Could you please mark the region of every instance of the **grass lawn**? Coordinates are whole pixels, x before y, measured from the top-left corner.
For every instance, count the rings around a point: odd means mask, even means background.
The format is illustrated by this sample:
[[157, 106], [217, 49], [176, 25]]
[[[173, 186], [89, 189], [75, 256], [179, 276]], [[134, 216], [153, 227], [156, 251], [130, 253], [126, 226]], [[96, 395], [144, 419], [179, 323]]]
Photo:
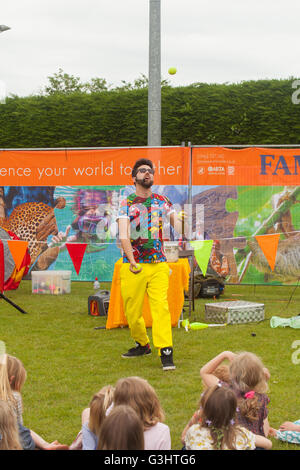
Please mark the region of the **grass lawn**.
[[[300, 365], [292, 361], [292, 354], [300, 359], [300, 330], [280, 327], [272, 329], [269, 321], [272, 316], [289, 317], [300, 314], [300, 287], [288, 286], [226, 286], [225, 292], [219, 301], [232, 300], [246, 300], [264, 303], [266, 319], [259, 323], [252, 323], [185, 332], [183, 328], [173, 328], [175, 371], [162, 372], [156, 351], [148, 357], [124, 360], [119, 356], [133, 346], [128, 328], [107, 330], [94, 328], [98, 326], [105, 326], [106, 318], [88, 316], [88, 296], [93, 294], [92, 283], [72, 282], [72, 294], [57, 296], [31, 294], [31, 281], [22, 281], [17, 291], [6, 292], [7, 297], [22, 307], [28, 314], [21, 314], [4, 300], [0, 300], [0, 339], [6, 343], [7, 352], [20, 358], [24, 364], [28, 375], [23, 391], [24, 411], [24, 424], [38, 433], [50, 442], [57, 439], [64, 443], [71, 444], [81, 426], [81, 412], [87, 406], [93, 394], [106, 384], [115, 384], [120, 377], [138, 375], [147, 379], [156, 390], [166, 414], [166, 421], [171, 431], [173, 449], [181, 449], [180, 434], [196, 408], [202, 389], [199, 370], [202, 365], [223, 350], [241, 351], [246, 349], [260, 355], [271, 374], [269, 395], [271, 400], [269, 407], [269, 419], [271, 426], [277, 428], [283, 421], [300, 419], [299, 388]], [[204, 321], [204, 305], [213, 299], [197, 299], [191, 321]], [[288, 450], [298, 450], [300, 446], [284, 443], [273, 439], [273, 449]], [[293, 347], [294, 341], [299, 341], [297, 348]], [[188, 308], [183, 317], [188, 318]], [[151, 339], [151, 328], [147, 331]], [[111, 287], [107, 284], [101, 288]]]

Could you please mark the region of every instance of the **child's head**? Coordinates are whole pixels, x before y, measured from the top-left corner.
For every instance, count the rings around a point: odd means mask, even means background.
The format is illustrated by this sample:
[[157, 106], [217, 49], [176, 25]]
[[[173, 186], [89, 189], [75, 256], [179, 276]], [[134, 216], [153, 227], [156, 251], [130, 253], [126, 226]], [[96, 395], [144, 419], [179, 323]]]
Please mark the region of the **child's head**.
[[237, 405], [237, 399], [235, 393], [228, 387], [216, 386], [206, 389], [201, 398], [200, 403], [202, 410], [202, 427], [205, 427], [209, 429], [213, 442], [213, 446], [217, 449], [223, 448], [224, 444], [230, 449], [234, 449], [235, 433], [235, 420]]
[[158, 422], [162, 422], [165, 416], [157, 395], [153, 387], [148, 382], [148, 381], [139, 377], [126, 377], [118, 380], [115, 391], [114, 398], [114, 406], [126, 404], [133, 408], [141, 419], [145, 428], [153, 426]]
[[222, 428], [228, 426], [234, 418], [236, 413], [237, 403], [236, 395], [234, 393], [229, 387], [223, 387], [218, 385], [213, 387], [208, 388], [203, 394], [200, 401], [200, 404], [202, 408], [202, 421], [204, 425], [210, 425], [210, 424], [216, 428]]
[[106, 412], [110, 405], [112, 404], [114, 396], [114, 387], [110, 385], [104, 387], [97, 393], [93, 397], [90, 404], [89, 429], [97, 435], [98, 435], [100, 427], [106, 415]]
[[13, 356], [9, 355], [7, 355], [7, 371], [8, 377], [10, 384], [12, 390], [20, 392], [25, 382], [27, 375], [26, 371], [22, 362], [17, 358]]
[[251, 390], [262, 393], [266, 392], [268, 388], [266, 377], [264, 373], [264, 366], [260, 358], [256, 355], [250, 352], [241, 352], [234, 358], [230, 365], [230, 373], [231, 381], [234, 387], [242, 394], [243, 394]]
[[131, 407], [126, 405], [115, 406], [110, 413], [105, 419], [100, 429], [97, 450], [144, 450], [144, 429], [142, 421]]
[[6, 401], [0, 400], [0, 450], [22, 450], [21, 443], [20, 445], [17, 423], [16, 417], [14, 412], [10, 404]]

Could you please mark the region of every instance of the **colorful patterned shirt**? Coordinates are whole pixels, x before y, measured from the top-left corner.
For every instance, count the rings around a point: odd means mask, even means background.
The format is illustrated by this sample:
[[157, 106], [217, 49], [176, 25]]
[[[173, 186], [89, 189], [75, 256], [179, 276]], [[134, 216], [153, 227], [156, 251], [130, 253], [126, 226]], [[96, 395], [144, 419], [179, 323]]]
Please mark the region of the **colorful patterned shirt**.
[[[151, 263], [166, 262], [166, 257], [163, 248], [163, 223], [174, 211], [172, 204], [168, 198], [154, 193], [149, 198], [142, 198], [133, 193], [123, 200], [120, 204], [118, 218], [128, 218], [130, 221], [130, 239], [133, 249], [133, 253], [135, 261], [141, 263]], [[128, 263], [129, 261], [125, 254], [123, 256], [123, 262]]]

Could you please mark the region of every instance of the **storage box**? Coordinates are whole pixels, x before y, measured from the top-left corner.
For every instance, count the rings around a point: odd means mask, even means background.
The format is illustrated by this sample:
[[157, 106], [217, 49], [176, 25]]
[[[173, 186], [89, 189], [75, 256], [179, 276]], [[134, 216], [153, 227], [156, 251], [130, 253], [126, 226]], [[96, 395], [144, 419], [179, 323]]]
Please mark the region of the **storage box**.
[[71, 292], [71, 271], [35, 271], [31, 272], [32, 284], [32, 294], [51, 294], [53, 295], [66, 294]]
[[255, 322], [264, 320], [264, 304], [251, 302], [247, 301], [229, 301], [227, 302], [222, 302], [205, 304], [205, 320], [210, 321], [214, 323], [220, 323], [235, 324]]

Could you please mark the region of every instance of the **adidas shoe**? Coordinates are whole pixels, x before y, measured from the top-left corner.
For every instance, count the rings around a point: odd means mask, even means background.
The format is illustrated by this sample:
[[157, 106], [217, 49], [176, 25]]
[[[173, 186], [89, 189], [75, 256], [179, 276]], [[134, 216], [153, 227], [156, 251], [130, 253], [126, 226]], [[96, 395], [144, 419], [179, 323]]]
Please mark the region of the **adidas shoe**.
[[160, 350], [161, 355], [161, 359], [162, 365], [163, 370], [172, 370], [176, 369], [176, 367], [173, 362], [173, 348], [171, 347], [165, 347]]
[[136, 347], [129, 349], [130, 350], [126, 353], [122, 354], [122, 357], [125, 358], [139, 357], [140, 356], [147, 355], [151, 354], [151, 350], [150, 345], [149, 343], [144, 346], [141, 346], [137, 341], [136, 343]]

